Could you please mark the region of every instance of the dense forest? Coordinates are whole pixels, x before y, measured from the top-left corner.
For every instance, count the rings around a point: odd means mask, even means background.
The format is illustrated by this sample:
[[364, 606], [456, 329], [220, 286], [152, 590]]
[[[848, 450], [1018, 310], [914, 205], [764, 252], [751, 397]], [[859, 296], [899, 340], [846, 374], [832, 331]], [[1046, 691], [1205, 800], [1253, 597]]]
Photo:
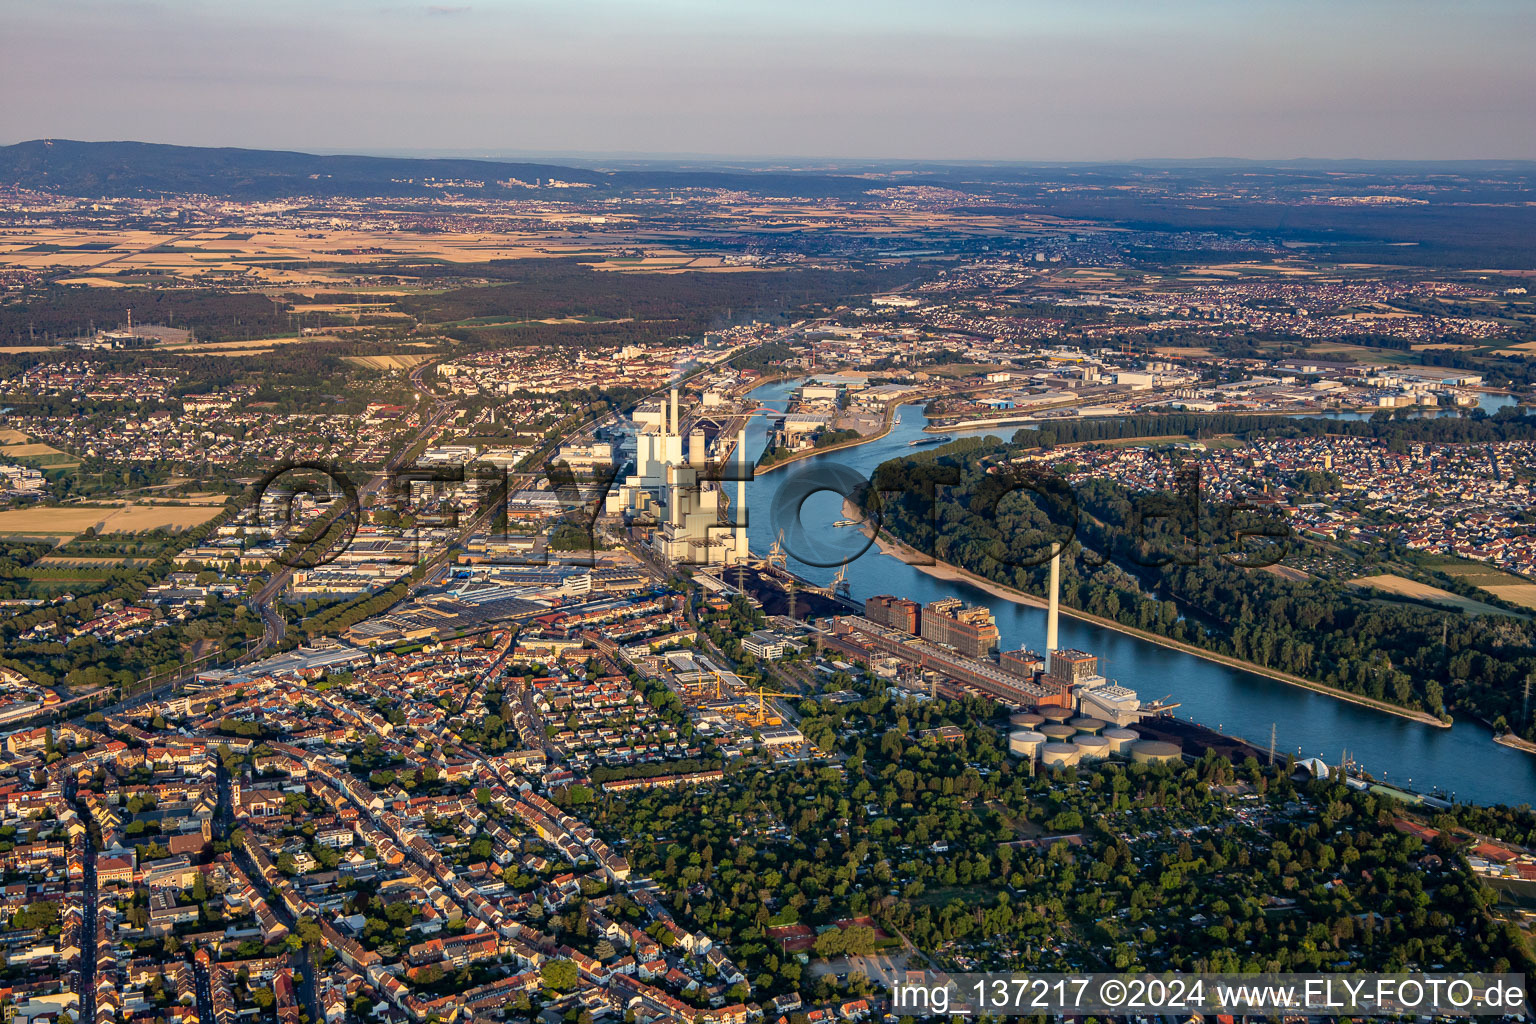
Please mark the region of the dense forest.
[[[705, 318], [704, 329], [815, 305], [834, 304], [910, 282], [924, 271], [910, 268], [860, 271], [801, 270], [747, 271], [739, 273], [631, 274], [598, 271], [571, 260], [508, 260], [447, 269], [458, 275], [484, 276], [502, 283], [401, 297], [399, 307], [425, 322], [450, 323], [485, 316], [506, 316], [514, 319], [577, 316], [647, 320], [671, 320], [692, 325]], [[441, 268], [422, 266], [401, 270], [414, 276], [430, 277]]]
[[1023, 428], [1013, 435], [1014, 445], [1048, 448], [1061, 445], [1139, 437], [1184, 435], [1199, 439], [1220, 436], [1291, 438], [1332, 436], [1365, 437], [1383, 439], [1393, 451], [1402, 451], [1409, 443], [1485, 443], [1536, 439], [1536, 417], [1525, 416], [1518, 409], [1503, 409], [1492, 416], [1478, 409], [1461, 416], [1433, 417], [1395, 416], [1390, 412], [1377, 412], [1368, 421], [1239, 413], [1177, 413], [1052, 420], [1043, 422], [1038, 428]]
[[199, 341], [220, 341], [267, 337], [290, 331], [290, 319], [285, 307], [263, 294], [251, 292], [230, 292], [210, 289], [104, 288], [53, 285], [27, 290], [0, 304], [0, 346], [16, 346], [87, 335], [91, 329], [101, 330], [117, 328], [127, 321], [127, 309], [132, 307], [135, 324], [165, 326], [192, 330]]
[[[878, 502], [885, 531], [935, 558], [1029, 593], [1044, 594], [1047, 572], [1043, 563], [1054, 543], [1069, 542], [1063, 564], [1062, 597], [1065, 604], [1125, 625], [1366, 696], [1439, 715], [1459, 710], [1496, 723], [1501, 718], [1523, 736], [1536, 736], [1530, 720], [1521, 719], [1521, 686], [1536, 669], [1536, 627], [1526, 616], [1466, 615], [1422, 605], [1382, 601], [1345, 583], [1317, 577], [1299, 581], [1261, 570], [1299, 545], [1282, 520], [1181, 494], [1137, 494], [1102, 479], [1071, 488], [1055, 474], [1032, 475], [1000, 465], [1020, 448], [978, 441], [883, 464], [861, 500], [868, 507]], [[1528, 435], [1536, 425], [1509, 417], [1378, 422], [1291, 421], [1291, 430], [1346, 428], [1348, 432], [1377, 431], [1391, 441]], [[1122, 422], [1127, 433], [1165, 434], [1181, 428], [1166, 420], [1150, 423]], [[1102, 440], [1109, 424], [1062, 424]], [[1032, 443], [1041, 439], [1026, 430], [1016, 437]], [[1240, 416], [1218, 426], [1241, 428]]]

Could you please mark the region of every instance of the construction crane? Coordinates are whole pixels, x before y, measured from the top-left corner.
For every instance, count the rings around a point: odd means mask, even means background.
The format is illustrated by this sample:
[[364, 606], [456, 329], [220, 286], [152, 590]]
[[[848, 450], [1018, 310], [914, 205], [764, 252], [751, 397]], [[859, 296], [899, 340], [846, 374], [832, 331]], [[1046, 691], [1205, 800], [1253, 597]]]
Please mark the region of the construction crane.
[[830, 597], [849, 596], [851, 587], [847, 580], [847, 566], [845, 564], [839, 567], [838, 571], [828, 586], [825, 592]]
[[710, 698], [711, 693], [716, 701], [724, 699], [724, 686], [722, 674], [718, 671], [708, 671], [700, 675], [709, 677], [694, 680], [683, 685], [691, 699], [703, 701]]
[[[754, 723], [754, 727], [760, 727], [768, 723], [768, 713], [766, 709], [766, 697], [799, 697], [804, 695], [792, 693], [769, 691], [760, 687], [756, 692], [758, 702]], [[781, 716], [773, 715], [776, 720]]]

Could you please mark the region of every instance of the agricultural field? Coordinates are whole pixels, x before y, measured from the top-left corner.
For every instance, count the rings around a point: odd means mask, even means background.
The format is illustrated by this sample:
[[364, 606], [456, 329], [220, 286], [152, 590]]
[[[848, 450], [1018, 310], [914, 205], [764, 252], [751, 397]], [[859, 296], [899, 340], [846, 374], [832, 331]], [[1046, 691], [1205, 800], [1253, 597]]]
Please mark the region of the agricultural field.
[[384, 371], [406, 369], [410, 369], [424, 362], [431, 360], [434, 356], [428, 353], [404, 354], [342, 357], [346, 362], [366, 368]]
[[[58, 273], [60, 282], [101, 288], [174, 281], [207, 283], [216, 279], [248, 288], [303, 290], [348, 287], [360, 267], [387, 275], [393, 267], [426, 263], [471, 264], [493, 261], [593, 257], [595, 269], [632, 273], [733, 272], [765, 269], [724, 262], [723, 253], [698, 251], [699, 230], [645, 227], [635, 216], [616, 212], [597, 217], [561, 202], [517, 204], [518, 215], [534, 223], [516, 230], [409, 232], [347, 228], [318, 231], [283, 227], [234, 232], [221, 228], [188, 231], [79, 229], [36, 226], [0, 232], [0, 268]], [[1103, 232], [1102, 223], [1012, 211], [991, 214], [939, 210], [827, 207], [817, 203], [770, 205], [750, 201], [715, 208], [709, 221], [712, 231], [727, 236], [748, 228], [778, 235], [825, 229], [884, 236], [943, 230], [975, 237], [996, 238], [1064, 231], [1086, 234]], [[1081, 271], [1085, 283], [1117, 276], [1113, 272]], [[392, 315], [365, 308], [338, 312]], [[615, 250], [640, 250], [640, 255], [614, 256]], [[379, 216], [410, 214], [385, 208]]]
[[[194, 280], [220, 274], [258, 285], [296, 287], [333, 285], [348, 276], [331, 269], [337, 265], [374, 266], [386, 274], [391, 264], [431, 262], [467, 264], [485, 261], [567, 257], [592, 248], [592, 238], [568, 231], [450, 232], [416, 234], [348, 229], [320, 232], [283, 228], [233, 235], [217, 230], [178, 235], [146, 231], [86, 231], [39, 228], [0, 234], [0, 267], [61, 272], [63, 283], [100, 286], [121, 285], [137, 276]], [[622, 222], [590, 226], [589, 218], [551, 210], [540, 217], [550, 223], [579, 225], [600, 233], [605, 246], [637, 243]], [[664, 270], [694, 259], [695, 255], [660, 246], [652, 255]], [[704, 264], [695, 269], [732, 269]]]
[[157, 529], [184, 530], [200, 525], [218, 514], [223, 504], [134, 504], [114, 506], [81, 506], [35, 507], [0, 511], [0, 535], [70, 538], [94, 527], [98, 533], [135, 533]]
[[1393, 595], [1456, 608], [1468, 614], [1487, 614], [1506, 615], [1511, 613], [1506, 610], [1417, 581], [1393, 574], [1384, 574], [1375, 576], [1361, 577], [1351, 581], [1349, 585], [1374, 589]]
[[78, 465], [80, 461], [68, 453], [44, 443], [35, 442], [22, 432], [12, 429], [0, 430], [0, 459], [23, 459], [29, 464], [40, 469], [67, 468]]
[[1536, 610], [1536, 584], [1521, 577], [1482, 563], [1455, 558], [1443, 557], [1427, 561], [1430, 567], [1471, 584], [1501, 599], [1520, 606]]
[[33, 565], [38, 568], [130, 568], [147, 561], [127, 558], [57, 556], [49, 555], [37, 560]]
[[58, 449], [44, 443], [36, 443], [25, 442], [0, 445], [0, 455], [12, 457], [42, 457], [68, 454]]
[[1504, 584], [1485, 585], [1481, 588], [1508, 602], [1536, 610], [1536, 584], [1528, 583], [1509, 583]]

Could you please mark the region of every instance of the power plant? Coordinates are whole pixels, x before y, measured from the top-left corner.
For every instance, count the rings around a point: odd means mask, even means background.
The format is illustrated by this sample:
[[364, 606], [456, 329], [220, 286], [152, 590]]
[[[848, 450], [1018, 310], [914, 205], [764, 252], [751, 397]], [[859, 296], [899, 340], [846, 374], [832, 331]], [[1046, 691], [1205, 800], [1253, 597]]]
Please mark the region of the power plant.
[[1084, 651], [1059, 648], [1060, 552], [1051, 561], [1045, 655], [1025, 649], [998, 652], [998, 629], [989, 609], [965, 606], [954, 597], [923, 604], [890, 595], [877, 595], [866, 600], [864, 617], [843, 617], [834, 623], [833, 635], [857, 640], [928, 670], [943, 674], [963, 687], [1050, 717], [1059, 709], [1062, 722], [1077, 715], [1099, 722], [1097, 728], [1131, 725], [1159, 708], [1145, 708], [1134, 690], [1113, 684], [1098, 672], [1098, 658]]
[[1009, 716], [1007, 743], [1010, 755], [1050, 765], [1065, 765], [1114, 757], [1133, 758], [1150, 763], [1166, 759], [1167, 751], [1126, 727], [1174, 705], [1144, 705], [1136, 691], [1113, 683], [1099, 672], [1099, 659], [1091, 653], [1059, 646], [1061, 555], [1059, 551], [1050, 562], [1045, 654], [1027, 650], [998, 651], [998, 630], [990, 611], [949, 597], [926, 605], [891, 595], [875, 595], [865, 602], [865, 616], [839, 616], [832, 624], [830, 644], [860, 657], [885, 656], [933, 679], [942, 677], [949, 692], [983, 694], [1016, 709]]
[[[746, 460], [746, 428], [742, 423], [733, 445], [735, 496], [728, 498], [721, 471], [712, 480], [707, 459], [707, 433], [697, 426], [684, 436], [679, 405], [679, 389], [672, 388], [669, 403], [662, 405], [660, 423], [652, 423], [636, 433], [636, 470], [607, 496], [606, 512], [624, 517], [626, 523], [650, 528], [649, 547], [668, 564], [732, 566], [746, 562], [748, 555], [745, 509], [745, 487], [749, 471]], [[717, 449], [723, 453], [726, 443], [723, 437], [716, 440]], [[722, 457], [717, 464], [722, 472], [727, 465]]]

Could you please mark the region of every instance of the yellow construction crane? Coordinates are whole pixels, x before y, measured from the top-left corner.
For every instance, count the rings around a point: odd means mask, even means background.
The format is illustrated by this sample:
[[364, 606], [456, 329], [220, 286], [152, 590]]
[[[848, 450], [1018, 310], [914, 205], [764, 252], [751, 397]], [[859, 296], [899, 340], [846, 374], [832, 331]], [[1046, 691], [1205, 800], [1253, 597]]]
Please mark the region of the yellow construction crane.
[[693, 699], [702, 700], [707, 698], [712, 689], [715, 700], [722, 700], [724, 692], [722, 674], [718, 671], [710, 671], [708, 679], [700, 679], [684, 684], [686, 690]]
[[[802, 694], [771, 691], [761, 688], [756, 691], [758, 703], [754, 724], [755, 728], [768, 724], [769, 714], [766, 709], [766, 697], [798, 697]], [[773, 717], [776, 725], [779, 717], [776, 713]]]

